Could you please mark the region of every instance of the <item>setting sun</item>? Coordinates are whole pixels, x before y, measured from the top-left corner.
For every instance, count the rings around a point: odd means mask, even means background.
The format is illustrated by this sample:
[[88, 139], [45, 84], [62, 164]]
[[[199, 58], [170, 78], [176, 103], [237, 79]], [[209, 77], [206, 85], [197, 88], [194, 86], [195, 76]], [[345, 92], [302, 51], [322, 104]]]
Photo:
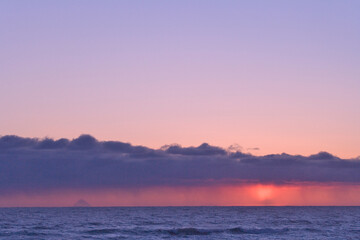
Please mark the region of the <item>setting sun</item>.
[[273, 191], [274, 187], [270, 185], [258, 185], [254, 187], [254, 191], [256, 195], [257, 198], [261, 201], [271, 199], [273, 195]]

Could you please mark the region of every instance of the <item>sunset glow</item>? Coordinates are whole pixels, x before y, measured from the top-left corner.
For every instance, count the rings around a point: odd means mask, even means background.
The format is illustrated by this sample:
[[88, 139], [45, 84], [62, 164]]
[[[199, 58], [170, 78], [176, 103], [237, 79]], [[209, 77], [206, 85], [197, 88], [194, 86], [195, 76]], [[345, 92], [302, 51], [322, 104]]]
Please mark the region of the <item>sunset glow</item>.
[[342, 206], [351, 206], [360, 204], [360, 186], [354, 185], [343, 185], [337, 184], [327, 185], [307, 184], [303, 185], [299, 184], [295, 185], [256, 185], [226, 186], [202, 187], [180, 187], [174, 188], [162, 187], [127, 190], [121, 190], [113, 189], [92, 191], [84, 190], [73, 191], [69, 190], [65, 190], [58, 192], [38, 193], [18, 194], [4, 195], [0, 197], [0, 207], [7, 206], [13, 207], [22, 206], [34, 207], [35, 206], [73, 206], [76, 201], [80, 199], [84, 199], [92, 206], [321, 206], [325, 205]]

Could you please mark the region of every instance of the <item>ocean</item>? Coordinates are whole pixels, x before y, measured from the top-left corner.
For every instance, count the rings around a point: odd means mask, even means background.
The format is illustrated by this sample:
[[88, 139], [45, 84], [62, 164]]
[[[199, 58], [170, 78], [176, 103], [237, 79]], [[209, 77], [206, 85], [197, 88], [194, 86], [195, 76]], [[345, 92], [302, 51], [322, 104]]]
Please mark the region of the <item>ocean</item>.
[[132, 239], [255, 239], [360, 239], [360, 207], [96, 207], [88, 208], [74, 207], [72, 208], [0, 208], [0, 239]]

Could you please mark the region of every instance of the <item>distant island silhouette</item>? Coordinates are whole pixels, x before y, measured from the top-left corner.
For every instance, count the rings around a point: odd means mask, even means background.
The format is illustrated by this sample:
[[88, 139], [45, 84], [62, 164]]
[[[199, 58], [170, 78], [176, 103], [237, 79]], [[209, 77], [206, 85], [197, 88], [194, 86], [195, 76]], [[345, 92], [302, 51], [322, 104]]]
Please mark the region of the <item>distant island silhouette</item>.
[[81, 199], [77, 201], [73, 206], [74, 207], [91, 207], [91, 205], [86, 201], [83, 199]]

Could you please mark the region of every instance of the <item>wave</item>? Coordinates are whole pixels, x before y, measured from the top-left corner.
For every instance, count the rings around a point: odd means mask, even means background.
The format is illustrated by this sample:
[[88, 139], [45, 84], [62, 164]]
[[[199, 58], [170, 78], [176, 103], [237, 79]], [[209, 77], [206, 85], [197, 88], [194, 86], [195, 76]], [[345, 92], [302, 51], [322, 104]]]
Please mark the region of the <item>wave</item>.
[[55, 228], [51, 227], [45, 226], [39, 225], [41, 226], [36, 226], [31, 229], [38, 230], [51, 230]]
[[176, 228], [178, 229], [162, 230], [159, 231], [167, 233], [169, 234], [172, 235], [208, 235], [214, 233], [214, 230], [201, 229], [193, 228]]
[[268, 228], [247, 228], [235, 227], [237, 228], [219, 229], [209, 229], [187, 228], [180, 228], [164, 230], [160, 230], [161, 232], [165, 232], [171, 235], [207, 235], [219, 233], [241, 234], [282, 234], [287, 232], [290, 230], [287, 228], [276, 229]]
[[238, 227], [234, 228], [231, 228], [226, 231], [235, 234], [281, 234], [289, 231], [289, 229], [287, 228], [274, 229], [272, 228], [245, 228]]
[[304, 220], [298, 219], [300, 220], [287, 220], [287, 222], [294, 224], [298, 224], [309, 225], [314, 224], [310, 221], [308, 220]]
[[103, 229], [95, 229], [84, 232], [92, 235], [98, 235], [107, 234], [116, 233], [120, 231], [122, 231], [118, 229], [107, 228]]
[[194, 228], [194, 227], [183, 227], [185, 228], [180, 228], [166, 229], [162, 228], [158, 229], [146, 229], [142, 228], [124, 229], [115, 229], [111, 228], [97, 229], [90, 230], [85, 232], [85, 233], [93, 235], [103, 235], [116, 233], [135, 234], [162, 234], [176, 236], [193, 236], [200, 235], [223, 234], [222, 233], [235, 235], [237, 234], [252, 235], [279, 235], [288, 233], [290, 231], [303, 231], [312, 232], [321, 231], [321, 230], [310, 228], [301, 229], [279, 228], [245, 228], [239, 227], [219, 229]]
[[47, 236], [50, 234], [39, 232], [30, 231], [26, 230], [21, 230], [23, 231], [11, 232], [0, 233], [0, 236], [21, 236], [36, 237]]

